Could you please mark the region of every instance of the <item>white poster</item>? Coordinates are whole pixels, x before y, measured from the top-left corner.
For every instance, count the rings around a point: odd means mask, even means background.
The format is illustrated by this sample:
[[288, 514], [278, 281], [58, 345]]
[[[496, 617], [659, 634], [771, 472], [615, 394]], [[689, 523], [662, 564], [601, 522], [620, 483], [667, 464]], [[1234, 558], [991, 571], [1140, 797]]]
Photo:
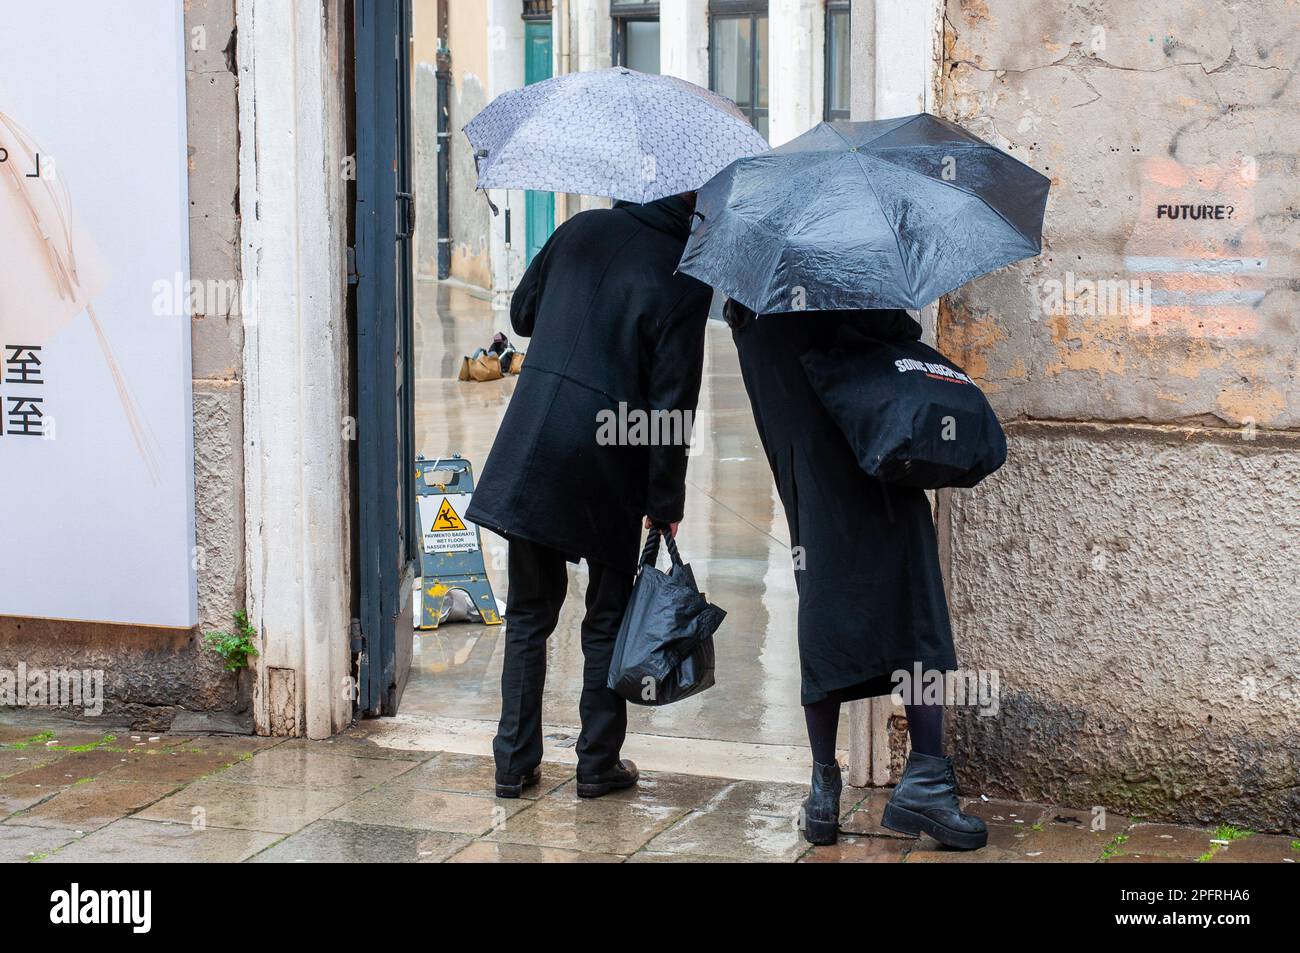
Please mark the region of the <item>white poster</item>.
[[196, 623], [190, 327], [186, 293], [159, 294], [188, 278], [188, 217], [182, 0], [0, 0], [0, 508], [0, 615], [186, 627]]

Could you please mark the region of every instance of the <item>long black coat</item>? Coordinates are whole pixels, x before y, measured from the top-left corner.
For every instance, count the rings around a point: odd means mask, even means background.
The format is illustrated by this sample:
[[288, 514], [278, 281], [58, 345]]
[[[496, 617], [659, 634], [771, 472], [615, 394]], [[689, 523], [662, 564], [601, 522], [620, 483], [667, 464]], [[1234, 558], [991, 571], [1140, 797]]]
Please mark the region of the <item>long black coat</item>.
[[741, 306], [728, 301], [727, 314], [739, 355], [743, 379], [787, 516], [799, 597], [798, 626], [803, 705], [837, 694], [844, 700], [886, 694], [893, 690], [890, 675], [919, 661], [924, 669], [952, 670], [956, 662], [930, 507], [924, 490], [884, 485], [861, 471], [850, 445], [813, 391], [800, 360], [804, 352], [834, 347], [838, 327], [848, 323], [880, 339], [919, 339], [922, 328], [903, 311], [810, 312], [754, 317]]
[[580, 213], [560, 226], [529, 266], [512, 298], [511, 321], [516, 333], [530, 338], [524, 367], [468, 510], [468, 518], [507, 537], [523, 538], [560, 550], [572, 559], [583, 558], [631, 572], [637, 563], [642, 516], [665, 522], [680, 521], [684, 508], [687, 449], [684, 438], [671, 445], [608, 445], [610, 414], [628, 421], [632, 439], [650, 439], [650, 433], [635, 433], [636, 411], [677, 410], [677, 429], [657, 436], [683, 437], [687, 413], [695, 413], [702, 373], [704, 336], [712, 290], [696, 279], [674, 272], [689, 233], [690, 205], [677, 196], [644, 205], [628, 204]]

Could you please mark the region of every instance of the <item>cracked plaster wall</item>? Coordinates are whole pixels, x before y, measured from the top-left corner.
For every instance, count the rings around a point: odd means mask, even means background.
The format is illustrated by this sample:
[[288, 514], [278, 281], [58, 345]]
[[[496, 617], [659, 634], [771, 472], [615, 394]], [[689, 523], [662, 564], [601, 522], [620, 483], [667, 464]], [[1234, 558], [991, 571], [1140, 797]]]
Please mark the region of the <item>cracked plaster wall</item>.
[[[955, 630], [963, 666], [998, 669], [1003, 706], [997, 718], [960, 711], [953, 730], [964, 782], [986, 792], [1180, 820], [1224, 819], [1261, 829], [1300, 829], [1300, 575], [1300, 389], [1297, 385], [1296, 290], [1300, 277], [1296, 176], [1300, 133], [1295, 76], [1300, 26], [1294, 3], [946, 0], [939, 110], [1052, 178], [1042, 256], [982, 279], [944, 300], [939, 316], [939, 346], [980, 380], [1010, 431], [1010, 459], [1005, 469], [974, 491], [954, 491], [943, 504]], [[1221, 205], [1225, 217], [1170, 220], [1159, 205]]]

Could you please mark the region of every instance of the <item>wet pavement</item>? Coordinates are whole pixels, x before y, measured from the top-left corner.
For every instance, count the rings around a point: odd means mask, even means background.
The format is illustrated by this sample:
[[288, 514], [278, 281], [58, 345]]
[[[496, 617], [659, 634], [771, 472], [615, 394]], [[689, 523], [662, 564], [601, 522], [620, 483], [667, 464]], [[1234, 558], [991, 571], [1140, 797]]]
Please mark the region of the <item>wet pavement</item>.
[[1294, 862], [1300, 858], [1300, 839], [1225, 829], [1187, 827], [1109, 816], [1104, 830], [1093, 830], [1088, 811], [1048, 805], [969, 799], [966, 808], [983, 816], [990, 828], [990, 846], [970, 854], [946, 850], [927, 838], [909, 839], [884, 830], [877, 824], [889, 790], [847, 788], [842, 801], [842, 837], [834, 847], [809, 848], [793, 823], [805, 790], [802, 785], [646, 771], [638, 787], [596, 800], [578, 800], [572, 766], [546, 761], [540, 786], [518, 801], [494, 798], [492, 760], [483, 756], [382, 747], [366, 724], [324, 741], [221, 736], [193, 737], [93, 734], [81, 729], [36, 730], [34, 725], [0, 721], [0, 862], [153, 862], [855, 862], [878, 863], [1017, 862]]
[[[799, 699], [799, 669], [794, 624], [797, 605], [784, 516], [753, 422], [729, 330], [716, 320], [709, 325], [694, 451], [688, 471], [686, 513], [678, 538], [683, 558], [692, 565], [701, 589], [729, 614], [717, 637], [717, 688], [663, 709], [636, 709], [630, 713], [629, 731], [645, 738], [698, 738], [750, 745], [803, 747], [806, 743]], [[456, 380], [462, 357], [488, 345], [498, 329], [514, 340], [507, 314], [463, 288], [425, 281], [417, 288], [416, 361], [416, 449], [428, 458], [460, 453], [482, 468], [515, 384], [513, 377], [493, 382], [462, 383]], [[494, 732], [498, 715], [503, 628], [461, 623], [416, 635], [412, 671], [402, 703], [403, 715], [464, 719], [481, 740]], [[586, 581], [585, 564], [570, 570], [570, 591], [557, 629], [549, 641], [543, 719], [549, 730], [576, 728], [582, 665], [579, 627]], [[498, 600], [506, 598], [505, 541], [485, 530], [484, 545], [490, 578]]]

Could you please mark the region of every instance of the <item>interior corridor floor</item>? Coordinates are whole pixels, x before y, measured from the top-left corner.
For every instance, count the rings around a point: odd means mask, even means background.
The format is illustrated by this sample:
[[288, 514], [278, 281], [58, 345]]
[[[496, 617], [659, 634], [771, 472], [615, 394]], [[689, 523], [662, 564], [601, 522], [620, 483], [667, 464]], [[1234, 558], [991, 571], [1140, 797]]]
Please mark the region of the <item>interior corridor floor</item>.
[[[717, 635], [717, 685], [699, 696], [659, 709], [631, 707], [628, 731], [645, 736], [801, 747], [806, 744], [799, 700], [799, 669], [794, 627], [796, 601], [784, 515], [753, 423], [729, 329], [711, 320], [707, 337], [704, 378], [689, 469], [686, 514], [677, 538], [683, 558], [692, 565], [702, 591], [729, 614]], [[426, 280], [418, 283], [416, 327], [416, 450], [429, 458], [460, 453], [481, 471], [516, 380], [462, 383], [456, 380], [463, 356], [489, 344], [498, 329], [514, 340], [506, 311], [494, 311], [488, 301], [461, 287]], [[451, 622], [432, 632], [416, 632], [412, 671], [402, 704], [402, 715], [464, 720], [476, 734], [490, 738], [497, 718], [504, 627]], [[579, 630], [586, 579], [585, 564], [570, 568], [570, 592], [558, 628], [549, 641], [544, 721], [547, 726], [576, 727], [582, 661]], [[503, 601], [507, 590], [505, 541], [485, 530], [482, 543], [495, 595]], [[572, 745], [562, 731], [547, 744]]]

